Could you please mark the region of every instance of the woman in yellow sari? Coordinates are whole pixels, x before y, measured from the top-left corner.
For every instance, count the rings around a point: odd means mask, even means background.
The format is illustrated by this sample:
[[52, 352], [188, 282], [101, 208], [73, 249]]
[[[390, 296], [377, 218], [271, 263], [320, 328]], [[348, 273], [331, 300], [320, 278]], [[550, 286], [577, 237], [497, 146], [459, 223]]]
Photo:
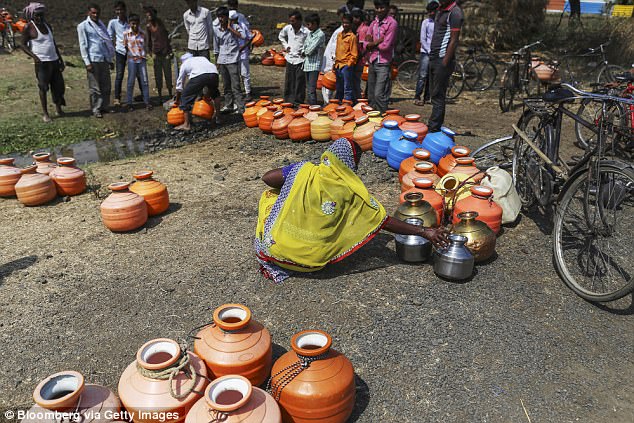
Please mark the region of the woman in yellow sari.
[[368, 242], [382, 229], [395, 233], [421, 235], [441, 248], [447, 241], [445, 229], [414, 226], [388, 216], [384, 208], [369, 192], [355, 172], [363, 150], [354, 142], [343, 138], [334, 142], [322, 155], [318, 165], [308, 162], [300, 162], [267, 172], [261, 179], [271, 187], [262, 194], [259, 204], [259, 212], [255, 243], [256, 255], [264, 275], [276, 282], [281, 282], [293, 272], [310, 272], [322, 269], [326, 264], [340, 261]]

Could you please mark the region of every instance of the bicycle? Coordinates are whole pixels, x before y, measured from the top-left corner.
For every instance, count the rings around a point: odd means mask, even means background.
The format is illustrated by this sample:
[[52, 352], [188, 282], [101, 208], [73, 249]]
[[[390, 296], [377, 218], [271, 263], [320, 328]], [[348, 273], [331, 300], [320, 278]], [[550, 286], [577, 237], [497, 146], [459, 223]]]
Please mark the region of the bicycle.
[[[544, 208], [555, 207], [553, 253], [557, 271], [568, 287], [579, 296], [589, 301], [604, 302], [616, 300], [634, 291], [634, 263], [630, 258], [633, 236], [631, 218], [634, 212], [634, 168], [632, 164], [606, 157], [605, 151], [611, 147], [605, 144], [605, 131], [610, 130], [608, 122], [602, 121], [599, 126], [578, 116], [568, 105], [579, 99], [589, 98], [602, 102], [604, 110], [613, 102], [634, 105], [634, 100], [607, 95], [584, 92], [568, 84], [562, 84], [560, 88], [548, 92], [540, 99], [528, 99], [524, 100], [525, 112], [530, 118], [525, 131], [514, 125], [516, 140], [513, 157], [512, 172], [515, 186], [525, 209], [537, 202]], [[566, 163], [559, 155], [562, 121], [564, 116], [571, 118], [597, 133], [597, 142], [586, 149], [584, 155], [571, 163]]]
[[465, 85], [468, 90], [473, 91], [485, 91], [489, 89], [494, 85], [497, 78], [497, 70], [493, 61], [489, 55], [483, 54], [477, 55], [477, 48], [469, 48], [466, 52], [468, 56], [467, 60], [463, 63], [465, 78]]
[[[396, 79], [396, 81], [402, 90], [409, 92], [415, 92], [418, 77], [420, 69], [419, 64], [419, 60], [411, 59], [400, 63], [397, 69], [398, 73]], [[456, 61], [456, 66], [450, 77], [447, 90], [446, 98], [449, 100], [453, 100], [458, 97], [465, 87], [465, 72], [462, 64]]]
[[532, 48], [542, 44], [541, 40], [536, 42], [526, 45], [513, 53], [511, 62], [507, 67], [503, 74], [501, 81], [499, 97], [499, 105], [502, 112], [508, 112], [512, 107], [514, 99], [517, 94], [523, 93], [527, 96], [531, 95], [535, 92], [539, 92], [539, 81], [533, 68], [532, 57]]

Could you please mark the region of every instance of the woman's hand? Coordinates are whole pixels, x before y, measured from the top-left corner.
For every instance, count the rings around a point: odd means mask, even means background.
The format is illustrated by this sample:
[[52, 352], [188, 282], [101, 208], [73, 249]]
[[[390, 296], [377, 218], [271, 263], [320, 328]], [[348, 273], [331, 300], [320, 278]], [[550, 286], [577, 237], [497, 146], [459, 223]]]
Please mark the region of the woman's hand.
[[425, 238], [432, 242], [436, 247], [441, 249], [448, 246], [448, 232], [446, 228], [442, 227], [436, 228], [423, 228], [421, 235]]

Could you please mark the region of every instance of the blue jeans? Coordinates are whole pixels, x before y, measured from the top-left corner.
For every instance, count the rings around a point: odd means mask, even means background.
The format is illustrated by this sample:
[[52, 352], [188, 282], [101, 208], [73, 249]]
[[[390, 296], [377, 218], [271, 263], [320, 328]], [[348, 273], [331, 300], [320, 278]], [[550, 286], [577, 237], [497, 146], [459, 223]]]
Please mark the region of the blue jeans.
[[349, 66], [345, 66], [336, 70], [336, 98], [340, 100], [349, 100], [354, 101], [353, 87], [354, 77], [354, 68]]
[[[125, 54], [117, 53], [115, 55], [115, 60], [116, 66], [115, 71], [114, 96], [115, 99], [120, 100], [121, 98], [121, 88], [125, 70], [127, 62], [127, 57]], [[137, 79], [140, 90], [142, 85], [140, 77]]]
[[416, 89], [415, 94], [415, 99], [420, 99], [424, 91], [424, 100], [427, 101], [429, 100], [429, 77], [428, 79], [429, 71], [429, 55], [426, 53], [421, 53], [420, 57], [419, 66], [419, 73], [417, 79]]
[[147, 106], [150, 102], [149, 95], [149, 88], [147, 68], [145, 58], [140, 62], [135, 62], [132, 60], [128, 60], [127, 98], [127, 104], [132, 104], [133, 100], [133, 92], [135, 80], [138, 76], [141, 82], [141, 86], [144, 102]]

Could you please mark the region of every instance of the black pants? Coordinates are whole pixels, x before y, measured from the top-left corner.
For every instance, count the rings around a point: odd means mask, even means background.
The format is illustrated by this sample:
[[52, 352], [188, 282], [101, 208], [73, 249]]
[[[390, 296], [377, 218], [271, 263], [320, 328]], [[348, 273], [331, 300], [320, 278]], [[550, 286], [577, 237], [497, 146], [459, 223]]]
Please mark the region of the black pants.
[[204, 57], [210, 60], [210, 51], [209, 49], [199, 50], [194, 50], [188, 49], [188, 53], [189, 52], [195, 57]]
[[301, 63], [294, 65], [287, 63], [286, 68], [284, 98], [287, 102], [294, 103], [304, 103], [305, 99], [306, 83], [305, 74], [302, 68], [304, 63]]
[[59, 60], [56, 61], [46, 61], [35, 64], [35, 71], [39, 90], [43, 92], [47, 92], [50, 86], [53, 103], [64, 107], [66, 104], [64, 96], [65, 90], [65, 84]]
[[448, 86], [449, 79], [455, 66], [455, 60], [451, 60], [447, 67], [444, 66], [441, 58], [435, 57], [430, 59], [429, 69], [430, 87], [430, 93], [432, 109], [428, 124], [429, 132], [439, 132], [444, 122], [446, 99], [446, 93]]
[[191, 111], [193, 103], [206, 86], [208, 88], [210, 97], [214, 99], [220, 96], [218, 87], [219, 85], [219, 79], [218, 74], [212, 73], [207, 73], [195, 77], [189, 80], [187, 84], [184, 88], [181, 97], [180, 109], [186, 112]]

